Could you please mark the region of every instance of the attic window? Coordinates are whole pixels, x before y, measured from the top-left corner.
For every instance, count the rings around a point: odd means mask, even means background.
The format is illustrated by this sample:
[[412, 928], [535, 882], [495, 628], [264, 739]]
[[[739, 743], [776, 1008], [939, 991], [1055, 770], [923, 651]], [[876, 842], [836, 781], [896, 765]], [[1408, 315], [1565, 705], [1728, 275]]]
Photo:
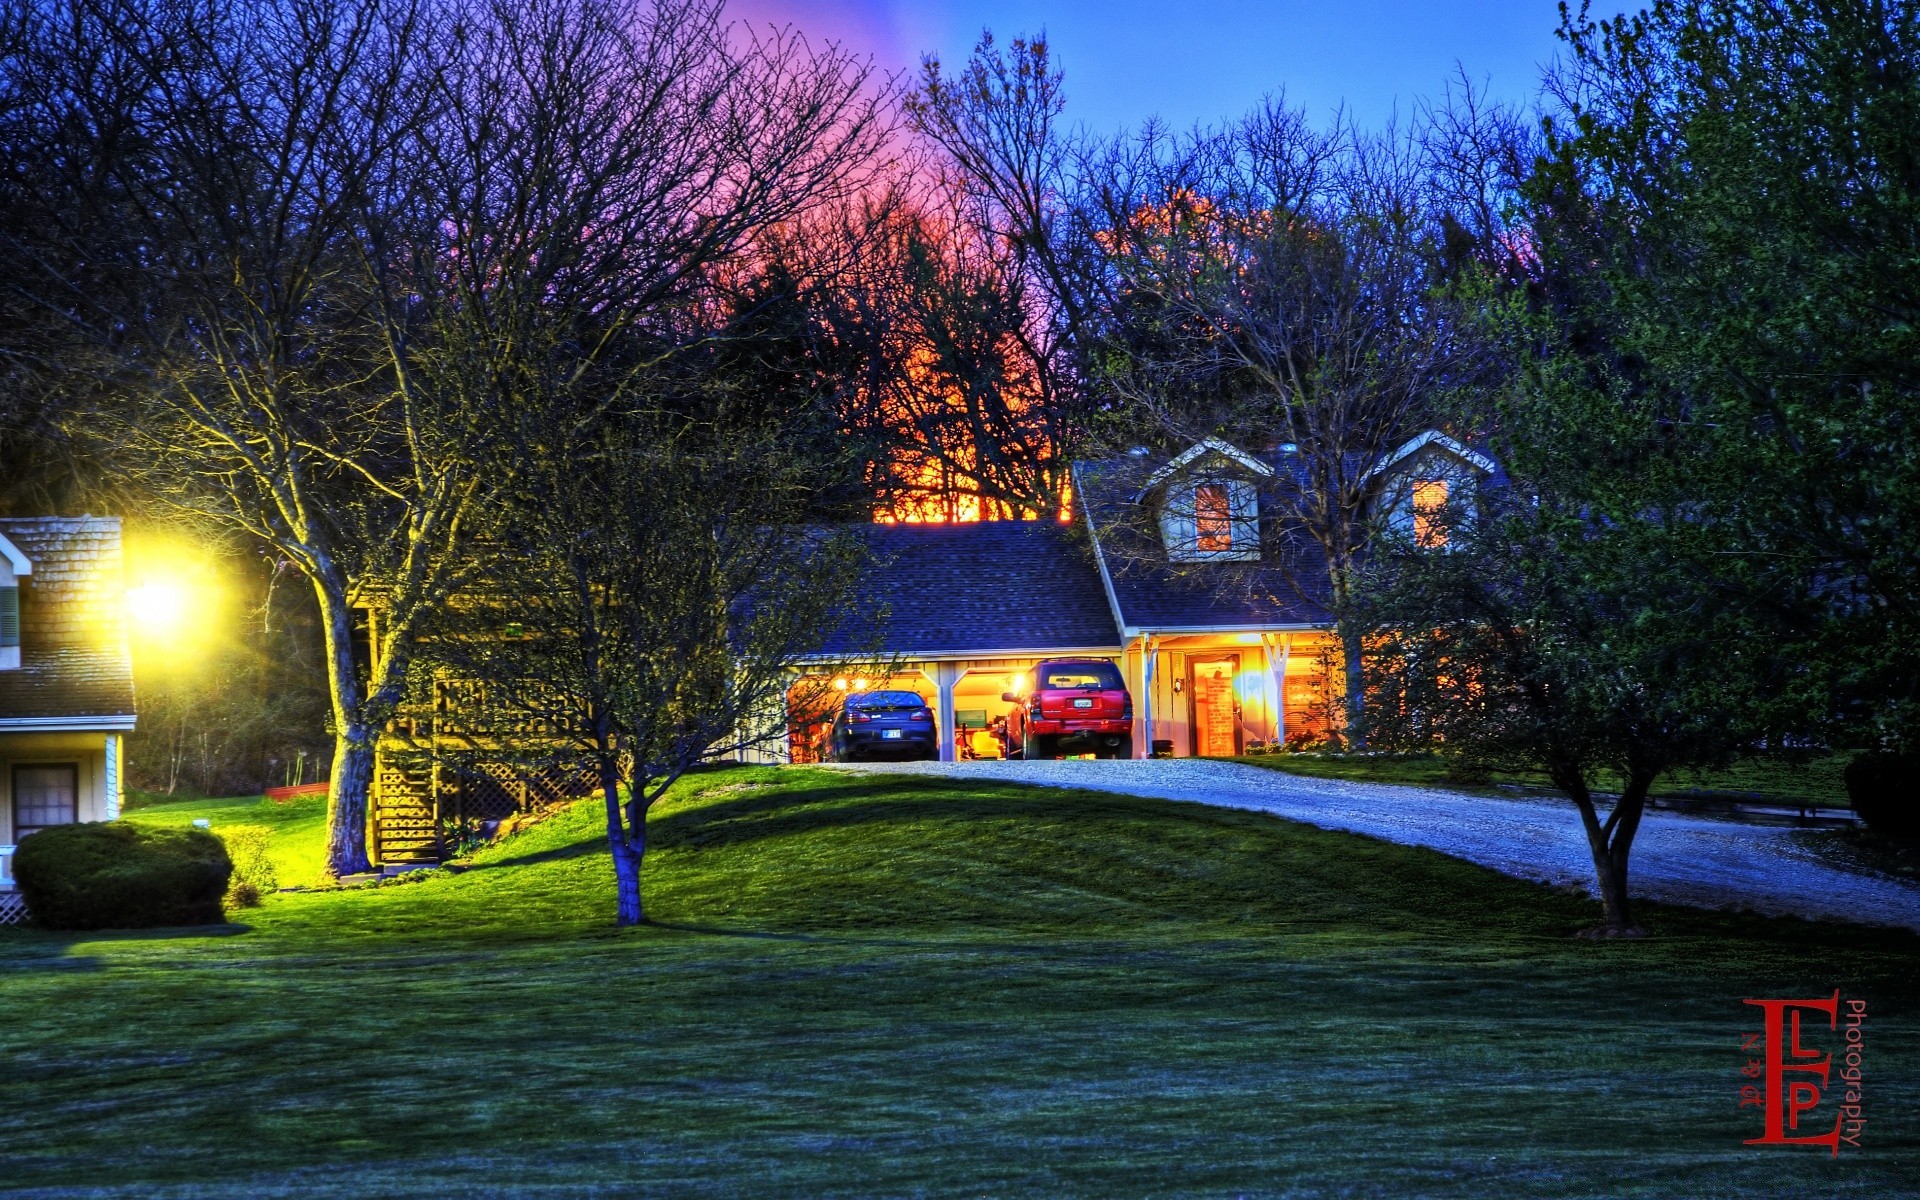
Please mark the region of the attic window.
[[1219, 553], [1233, 550], [1232, 511], [1228, 488], [1220, 484], [1203, 484], [1195, 489], [1195, 519], [1196, 549], [1203, 553]]
[[1415, 545], [1425, 548], [1439, 548], [1447, 545], [1448, 533], [1444, 519], [1448, 496], [1448, 485], [1446, 480], [1427, 480], [1414, 483], [1412, 494]]

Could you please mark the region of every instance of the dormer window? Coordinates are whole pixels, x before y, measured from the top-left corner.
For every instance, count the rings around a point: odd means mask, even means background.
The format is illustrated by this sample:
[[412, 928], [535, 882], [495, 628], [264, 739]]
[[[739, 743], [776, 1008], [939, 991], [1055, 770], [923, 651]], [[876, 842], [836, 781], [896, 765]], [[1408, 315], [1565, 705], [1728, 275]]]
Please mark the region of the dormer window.
[[1195, 488], [1195, 547], [1202, 554], [1213, 554], [1230, 552], [1234, 549], [1232, 507], [1228, 488], [1222, 484], [1202, 484]]
[[1445, 517], [1448, 498], [1448, 482], [1443, 479], [1415, 481], [1412, 487], [1411, 503], [1415, 544], [1423, 548], [1442, 548], [1448, 543], [1448, 533]]
[[1252, 560], [1260, 558], [1256, 489], [1245, 480], [1216, 478], [1208, 481], [1178, 483], [1165, 492], [1161, 510], [1161, 529], [1170, 561]]

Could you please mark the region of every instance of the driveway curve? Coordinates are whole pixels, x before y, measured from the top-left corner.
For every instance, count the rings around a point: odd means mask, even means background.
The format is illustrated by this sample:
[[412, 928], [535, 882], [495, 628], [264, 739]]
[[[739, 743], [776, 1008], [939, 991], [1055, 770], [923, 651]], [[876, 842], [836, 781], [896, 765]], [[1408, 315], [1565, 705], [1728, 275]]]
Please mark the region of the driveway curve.
[[[1264, 812], [1295, 821], [1429, 848], [1524, 879], [1592, 889], [1592, 866], [1576, 809], [1564, 799], [1481, 796], [1428, 788], [1317, 779], [1239, 763], [1179, 759], [1143, 761], [1112, 760], [873, 763], [836, 769], [920, 774], [964, 780], [1082, 788]], [[1920, 929], [1920, 888], [1887, 878], [1842, 869], [1820, 859], [1807, 845], [1807, 831], [1789, 827], [1752, 825], [1694, 815], [1649, 811], [1637, 836], [1632, 857], [1632, 893], [1648, 899], [1711, 909], [1744, 908], [1763, 913]]]

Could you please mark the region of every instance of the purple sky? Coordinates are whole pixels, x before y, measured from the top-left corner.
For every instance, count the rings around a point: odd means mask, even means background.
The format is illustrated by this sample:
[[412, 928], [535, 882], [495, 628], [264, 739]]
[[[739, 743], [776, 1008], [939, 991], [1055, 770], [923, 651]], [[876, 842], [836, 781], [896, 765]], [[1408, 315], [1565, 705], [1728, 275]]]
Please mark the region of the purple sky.
[[[1498, 99], [1528, 105], [1536, 90], [1540, 66], [1557, 53], [1555, 0], [1215, 0], [1206, 4], [1122, 0], [731, 0], [731, 17], [794, 24], [813, 37], [826, 36], [869, 54], [888, 71], [917, 66], [921, 53], [934, 52], [951, 65], [962, 61], [985, 26], [1001, 41], [1044, 29], [1066, 74], [1070, 118], [1102, 133], [1158, 115], [1177, 127], [1239, 115], [1266, 93], [1284, 91], [1321, 120], [1342, 102], [1361, 124], [1378, 128], [1396, 111], [1407, 115], [1416, 99], [1435, 96], [1458, 62]], [[1626, 5], [1599, 0], [1594, 10], [1614, 11]]]

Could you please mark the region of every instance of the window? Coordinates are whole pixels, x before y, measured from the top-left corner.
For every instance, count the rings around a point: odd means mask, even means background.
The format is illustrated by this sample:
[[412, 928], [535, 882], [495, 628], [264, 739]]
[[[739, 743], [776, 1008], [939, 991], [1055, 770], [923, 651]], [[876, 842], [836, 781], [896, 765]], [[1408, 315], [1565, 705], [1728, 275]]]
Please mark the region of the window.
[[71, 824], [77, 821], [77, 768], [72, 764], [15, 766], [12, 776], [13, 814], [13, 835], [15, 841], [48, 826]]
[[1412, 501], [1415, 543], [1420, 547], [1435, 548], [1446, 546], [1447, 541], [1445, 511], [1448, 499], [1448, 483], [1444, 480], [1417, 481], [1413, 486]]
[[1231, 504], [1228, 487], [1218, 484], [1204, 484], [1195, 489], [1195, 519], [1196, 549], [1204, 553], [1228, 552], [1233, 549]]
[[1039, 671], [1039, 687], [1048, 690], [1095, 689], [1119, 690], [1125, 687], [1117, 669], [1111, 663], [1102, 661], [1044, 664]]

